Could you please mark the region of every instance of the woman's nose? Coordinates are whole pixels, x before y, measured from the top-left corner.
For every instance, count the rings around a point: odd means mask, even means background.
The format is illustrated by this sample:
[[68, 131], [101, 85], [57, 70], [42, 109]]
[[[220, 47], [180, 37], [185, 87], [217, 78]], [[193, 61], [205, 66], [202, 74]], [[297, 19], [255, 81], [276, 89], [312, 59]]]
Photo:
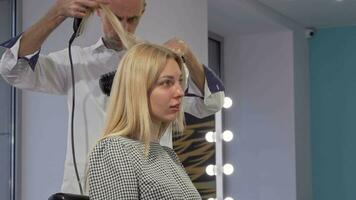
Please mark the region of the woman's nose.
[[184, 93], [183, 89], [181, 85], [182, 84], [177, 84], [175, 88], [175, 97], [179, 98], [183, 97]]

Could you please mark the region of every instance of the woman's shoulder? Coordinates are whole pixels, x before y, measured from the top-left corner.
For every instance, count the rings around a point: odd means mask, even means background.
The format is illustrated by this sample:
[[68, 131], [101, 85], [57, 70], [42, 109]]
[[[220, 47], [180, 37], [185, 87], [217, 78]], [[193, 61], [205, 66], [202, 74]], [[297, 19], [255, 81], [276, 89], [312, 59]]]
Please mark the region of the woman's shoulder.
[[109, 147], [114, 145], [115, 146], [125, 147], [130, 146], [137, 146], [141, 144], [140, 142], [135, 140], [131, 139], [121, 136], [111, 136], [104, 138], [99, 140], [99, 141], [96, 146], [102, 147]]
[[91, 152], [89, 158], [89, 172], [92, 177], [97, 176], [100, 174], [106, 177], [110, 174], [121, 173], [134, 175], [131, 173], [136, 169], [134, 164], [137, 163], [136, 158], [133, 157], [129, 149], [126, 148], [126, 142], [129, 141], [122, 137], [116, 136], [104, 138], [99, 141]]
[[108, 153], [113, 152], [121, 154], [131, 154], [138, 151], [143, 148], [142, 144], [138, 141], [121, 136], [111, 136], [102, 139], [98, 141], [93, 150], [94, 153]]

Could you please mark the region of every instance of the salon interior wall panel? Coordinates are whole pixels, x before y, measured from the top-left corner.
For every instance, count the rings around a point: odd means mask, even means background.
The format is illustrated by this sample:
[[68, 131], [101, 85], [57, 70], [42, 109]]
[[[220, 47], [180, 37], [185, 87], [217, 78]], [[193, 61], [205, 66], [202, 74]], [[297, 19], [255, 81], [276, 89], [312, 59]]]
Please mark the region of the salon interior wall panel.
[[[168, 0], [148, 0], [145, 16], [142, 20], [137, 31], [139, 37], [157, 43], [162, 43], [175, 36], [182, 38], [188, 43], [193, 51], [203, 63], [207, 64], [208, 45], [207, 42], [208, 35], [207, 28], [207, 0], [186, 0], [180, 1]], [[155, 31], [146, 31], [151, 29]]]
[[[22, 135], [21, 144], [21, 156], [22, 160], [21, 173], [21, 196], [23, 200], [28, 199], [46, 199], [51, 194], [59, 191], [63, 174], [66, 144], [67, 126], [67, 106], [65, 97], [45, 94], [27, 91], [23, 91], [21, 105], [22, 109], [21, 124]], [[22, 1], [22, 31], [26, 30], [35, 22], [43, 16], [55, 1], [31, 0]], [[41, 48], [41, 53], [47, 53], [65, 48], [67, 46], [71, 28], [72, 28], [70, 20], [66, 20], [63, 24], [59, 26], [47, 40]]]
[[224, 194], [239, 199], [272, 200], [296, 200], [295, 153], [294, 116], [293, 50], [293, 34], [289, 31], [255, 34], [243, 36], [225, 38], [225, 63], [224, 76], [227, 93], [235, 102], [232, 108], [224, 114], [225, 129], [233, 130], [237, 137], [230, 143], [225, 145], [224, 154], [224, 162], [232, 163], [235, 167], [235, 172], [224, 179]]
[[310, 63], [311, 117], [311, 129], [312, 159], [313, 194], [314, 200], [330, 200], [334, 199], [351, 200], [356, 199], [355, 183], [356, 175], [356, 159], [355, 155], [356, 149], [356, 125], [355, 121], [356, 117], [356, 70], [355, 66], [356, 60], [355, 54], [356, 50], [356, 26], [347, 26], [331, 28], [319, 29], [316, 35], [310, 41]]

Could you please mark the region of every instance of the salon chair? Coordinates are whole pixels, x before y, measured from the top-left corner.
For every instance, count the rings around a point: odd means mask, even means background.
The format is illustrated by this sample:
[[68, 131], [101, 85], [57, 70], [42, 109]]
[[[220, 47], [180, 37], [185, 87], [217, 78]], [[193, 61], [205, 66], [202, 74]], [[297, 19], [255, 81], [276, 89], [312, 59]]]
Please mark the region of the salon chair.
[[89, 200], [89, 197], [87, 196], [74, 194], [62, 193], [58, 193], [51, 195], [48, 200]]

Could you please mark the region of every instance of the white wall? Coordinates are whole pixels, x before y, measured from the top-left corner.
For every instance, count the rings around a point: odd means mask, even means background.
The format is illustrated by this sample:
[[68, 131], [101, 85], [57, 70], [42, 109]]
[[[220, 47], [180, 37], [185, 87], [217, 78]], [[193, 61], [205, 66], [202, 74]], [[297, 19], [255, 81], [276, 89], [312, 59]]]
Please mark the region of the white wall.
[[[30, 200], [47, 199], [51, 194], [59, 191], [62, 179], [63, 167], [65, 156], [67, 129], [67, 111], [66, 98], [62, 96], [55, 96], [25, 91], [22, 96], [21, 151], [22, 164], [21, 169], [21, 199], [26, 200]], [[183, 1], [171, 0], [149, 0], [145, 15], [138, 30], [138, 35], [144, 39], [155, 42], [162, 42], [174, 36], [178, 36], [186, 40], [190, 45], [192, 49], [203, 62], [207, 63], [207, 7], [206, 0]], [[27, 28], [42, 16], [54, 1], [34, 0], [23, 1], [23, 29]], [[54, 50], [59, 50], [66, 47], [68, 39], [71, 33], [71, 20], [66, 20], [46, 42], [42, 49], [42, 53], [47, 53]], [[86, 34], [80, 40], [80, 44], [90, 44], [97, 41], [100, 34], [100, 27], [98, 18], [93, 18], [93, 25], [89, 26]]]
[[296, 199], [295, 160], [294, 120], [293, 47], [293, 34], [289, 31], [284, 32], [265, 33], [225, 38], [225, 57], [224, 80], [227, 91], [227, 96], [231, 96], [234, 102], [233, 107], [224, 113], [224, 128], [232, 130], [237, 137], [230, 143], [225, 143], [224, 162], [232, 163], [235, 167], [235, 174], [225, 177], [224, 185], [225, 189], [225, 195], [240, 199], [269, 200], [291, 200]]

